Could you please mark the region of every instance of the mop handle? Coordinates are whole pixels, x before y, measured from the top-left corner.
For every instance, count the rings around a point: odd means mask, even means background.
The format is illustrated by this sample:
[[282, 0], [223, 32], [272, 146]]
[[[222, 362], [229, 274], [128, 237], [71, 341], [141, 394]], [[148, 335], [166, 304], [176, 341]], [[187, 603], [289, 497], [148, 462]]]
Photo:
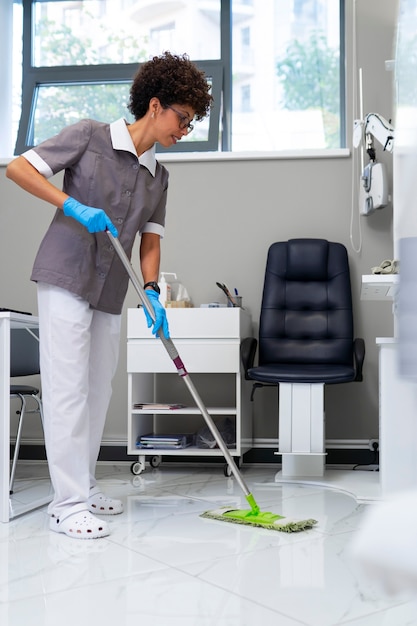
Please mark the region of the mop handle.
[[[172, 340], [166, 338], [161, 328], [159, 329], [158, 335], [177, 369], [178, 373], [183, 379], [206, 422], [216, 442], [224, 456], [233, 474], [253, 509], [258, 508], [249, 489], [243, 479], [232, 456], [229, 451], [214, 422], [203, 403], [184, 365]], [[118, 238], [116, 238], [107, 230], [107, 234], [127, 272], [138, 294], [143, 305], [151, 317], [155, 322], [155, 314], [144, 289], [139, 280]]]
[[183, 379], [189, 390], [214, 438], [229, 466], [233, 474], [254, 512], [258, 512], [258, 508], [248, 487], [244, 481], [240, 472], [232, 456], [219, 432], [215, 423], [209, 414], [198, 393], [188, 373]]

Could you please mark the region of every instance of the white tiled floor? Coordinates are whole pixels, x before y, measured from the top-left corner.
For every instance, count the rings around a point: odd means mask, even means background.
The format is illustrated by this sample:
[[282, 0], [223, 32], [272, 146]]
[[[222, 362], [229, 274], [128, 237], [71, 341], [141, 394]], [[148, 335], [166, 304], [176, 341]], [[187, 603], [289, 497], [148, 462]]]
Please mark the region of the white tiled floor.
[[[124, 500], [125, 513], [108, 518], [112, 535], [104, 539], [86, 541], [72, 539], [49, 531], [46, 507], [33, 511], [0, 526], [0, 626], [114, 626], [324, 626], [417, 626], [417, 607], [411, 598], [387, 595], [377, 585], [366, 580], [349, 558], [349, 545], [368, 505], [359, 504], [345, 493], [312, 485], [274, 484], [274, 467], [242, 468], [243, 475], [262, 510], [299, 518], [314, 517], [319, 523], [313, 530], [289, 534], [203, 519], [198, 514], [230, 503], [237, 508], [247, 508], [246, 500], [233, 478], [224, 478], [222, 468], [179, 468], [163, 464], [156, 470], [148, 469], [139, 476], [133, 476], [128, 465], [99, 465], [97, 474], [104, 492]], [[25, 476], [38, 476], [39, 483], [46, 470], [42, 467], [20, 463], [16, 498], [26, 485]]]

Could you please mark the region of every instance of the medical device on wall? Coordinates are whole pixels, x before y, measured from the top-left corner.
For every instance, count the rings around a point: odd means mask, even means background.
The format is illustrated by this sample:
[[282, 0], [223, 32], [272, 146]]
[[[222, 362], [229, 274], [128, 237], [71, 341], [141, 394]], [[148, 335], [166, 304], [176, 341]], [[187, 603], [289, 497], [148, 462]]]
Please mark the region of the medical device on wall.
[[394, 145], [394, 129], [390, 122], [380, 115], [376, 113], [370, 113], [365, 116], [363, 120], [355, 120], [353, 134], [353, 146], [358, 149], [364, 139], [366, 151], [369, 157], [370, 161], [362, 170], [361, 178], [364, 191], [362, 204], [360, 207], [360, 214], [366, 216], [372, 214], [376, 209], [380, 209], [386, 206], [389, 200], [388, 184], [386, 168], [384, 163], [377, 162], [374, 144], [374, 138], [382, 145], [384, 151], [388, 151], [392, 153]]

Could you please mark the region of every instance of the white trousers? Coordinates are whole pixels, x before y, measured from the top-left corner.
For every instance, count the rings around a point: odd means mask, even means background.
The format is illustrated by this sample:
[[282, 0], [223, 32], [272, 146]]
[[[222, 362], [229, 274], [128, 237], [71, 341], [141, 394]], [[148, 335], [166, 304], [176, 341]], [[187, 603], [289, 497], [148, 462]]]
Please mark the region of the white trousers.
[[66, 290], [38, 282], [38, 299], [40, 346], [40, 358], [45, 440], [49, 469], [55, 496], [48, 509], [49, 514], [61, 517], [86, 509], [90, 489], [96, 485], [95, 470], [112, 390], [112, 381], [118, 361], [121, 316], [104, 313], [90, 308], [88, 302]]

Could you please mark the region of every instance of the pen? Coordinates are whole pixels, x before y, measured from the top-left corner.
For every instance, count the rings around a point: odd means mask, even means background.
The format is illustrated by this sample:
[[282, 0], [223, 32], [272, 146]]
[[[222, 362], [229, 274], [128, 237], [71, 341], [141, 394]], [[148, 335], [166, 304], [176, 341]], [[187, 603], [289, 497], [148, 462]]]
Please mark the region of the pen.
[[236, 296], [238, 296], [238, 292], [237, 288], [234, 288], [234, 292]]

